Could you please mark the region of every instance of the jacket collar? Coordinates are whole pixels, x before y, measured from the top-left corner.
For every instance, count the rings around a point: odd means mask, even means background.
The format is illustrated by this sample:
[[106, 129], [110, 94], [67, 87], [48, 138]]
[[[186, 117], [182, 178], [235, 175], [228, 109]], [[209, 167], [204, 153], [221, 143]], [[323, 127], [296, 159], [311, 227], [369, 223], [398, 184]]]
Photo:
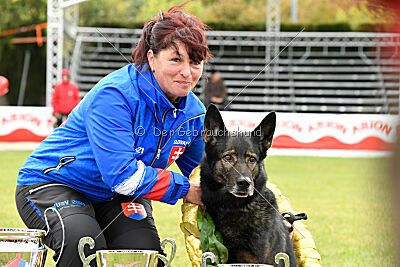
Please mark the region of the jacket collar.
[[146, 103], [150, 108], [152, 112], [157, 114], [157, 118], [161, 121], [162, 115], [166, 109], [176, 109], [177, 114], [178, 113], [182, 112], [186, 118], [194, 117], [205, 112], [205, 108], [194, 94], [195, 93], [191, 92], [187, 96], [182, 98], [177, 108], [169, 101], [167, 97], [161, 89], [155, 79], [147, 64], [143, 66], [141, 73], [139, 71], [136, 67], [130, 66], [129, 72], [132, 76], [136, 78], [139, 91]]

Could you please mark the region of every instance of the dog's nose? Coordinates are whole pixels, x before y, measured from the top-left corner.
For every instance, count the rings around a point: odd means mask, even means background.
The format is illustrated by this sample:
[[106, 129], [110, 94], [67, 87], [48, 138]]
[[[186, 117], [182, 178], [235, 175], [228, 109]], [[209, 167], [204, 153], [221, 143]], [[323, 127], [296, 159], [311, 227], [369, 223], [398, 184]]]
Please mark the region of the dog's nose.
[[237, 179], [237, 184], [240, 189], [246, 189], [250, 186], [251, 182], [251, 179], [248, 177], [242, 176]]

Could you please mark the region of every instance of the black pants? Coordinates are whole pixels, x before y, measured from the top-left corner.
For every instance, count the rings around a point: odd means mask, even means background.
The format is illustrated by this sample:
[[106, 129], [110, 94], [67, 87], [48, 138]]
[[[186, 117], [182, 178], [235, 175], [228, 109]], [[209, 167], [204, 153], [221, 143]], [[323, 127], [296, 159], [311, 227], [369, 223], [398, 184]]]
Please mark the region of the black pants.
[[[134, 197], [120, 196], [115, 196], [111, 202], [91, 203], [83, 194], [72, 188], [59, 183], [40, 183], [35, 185], [25, 186], [17, 186], [16, 193], [16, 205], [21, 218], [28, 228], [46, 230], [44, 212], [49, 206], [58, 209], [63, 221], [65, 230], [65, 239], [61, 257], [57, 266], [83, 266], [78, 253], [78, 244], [81, 237], [90, 236], [95, 240], [95, 247], [91, 250], [87, 244], [84, 251], [86, 257], [102, 249], [131, 249], [156, 250], [161, 252], [160, 241], [152, 214], [151, 201], [137, 197], [134, 202], [143, 205], [148, 217], [141, 219], [141, 214], [136, 220], [129, 217], [123, 211], [121, 203], [130, 203]], [[44, 239], [44, 243], [55, 251], [54, 262], [58, 259], [62, 247], [63, 235], [61, 224], [57, 214], [51, 210], [46, 212], [51, 231]], [[94, 259], [90, 266], [97, 266]], [[161, 261], [158, 266], [163, 266]]]

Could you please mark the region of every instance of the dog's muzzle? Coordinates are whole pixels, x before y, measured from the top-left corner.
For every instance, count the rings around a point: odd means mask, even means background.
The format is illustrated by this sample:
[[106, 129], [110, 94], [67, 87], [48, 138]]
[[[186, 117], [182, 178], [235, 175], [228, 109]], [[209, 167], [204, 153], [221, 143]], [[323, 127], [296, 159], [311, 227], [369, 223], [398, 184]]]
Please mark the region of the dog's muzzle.
[[240, 176], [237, 180], [235, 185], [230, 193], [232, 193], [235, 197], [239, 197], [241, 198], [245, 197], [252, 196], [254, 192], [254, 186], [251, 179], [249, 177], [245, 176]]

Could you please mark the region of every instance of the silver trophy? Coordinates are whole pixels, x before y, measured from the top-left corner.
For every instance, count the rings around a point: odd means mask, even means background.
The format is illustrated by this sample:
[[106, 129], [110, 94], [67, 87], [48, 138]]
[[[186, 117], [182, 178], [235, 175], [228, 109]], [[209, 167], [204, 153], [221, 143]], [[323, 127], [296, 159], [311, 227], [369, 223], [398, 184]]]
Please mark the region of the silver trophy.
[[46, 232], [42, 230], [12, 228], [11, 228], [0, 228], [0, 266], [44, 267], [47, 251], [43, 244], [42, 238], [44, 237]]
[[[265, 264], [261, 264], [241, 263], [236, 263], [232, 264], [218, 264], [217, 267], [274, 267], [271, 265]], [[201, 267], [206, 267], [207, 259], [211, 259], [211, 263], [215, 263], [215, 255], [211, 252], [206, 252], [202, 254], [201, 263]], [[289, 256], [285, 253], [277, 253], [275, 257], [275, 263], [279, 265], [280, 260], [284, 260], [285, 267], [289, 267], [290, 263], [289, 260]]]
[[93, 249], [95, 244], [93, 239], [90, 237], [82, 237], [78, 245], [78, 251], [84, 267], [90, 267], [89, 263], [96, 258], [97, 264], [98, 266], [107, 267], [118, 267], [122, 266], [139, 267], [156, 267], [158, 263], [158, 260], [162, 260], [166, 267], [170, 267], [173, 260], [175, 256], [176, 250], [176, 244], [174, 239], [170, 238], [166, 238], [161, 241], [161, 248], [164, 250], [167, 244], [171, 244], [171, 254], [169, 258], [168, 258], [161, 254], [157, 251], [151, 250], [100, 250], [93, 254], [86, 257], [84, 254], [84, 249], [85, 245], [89, 245], [90, 248]]

